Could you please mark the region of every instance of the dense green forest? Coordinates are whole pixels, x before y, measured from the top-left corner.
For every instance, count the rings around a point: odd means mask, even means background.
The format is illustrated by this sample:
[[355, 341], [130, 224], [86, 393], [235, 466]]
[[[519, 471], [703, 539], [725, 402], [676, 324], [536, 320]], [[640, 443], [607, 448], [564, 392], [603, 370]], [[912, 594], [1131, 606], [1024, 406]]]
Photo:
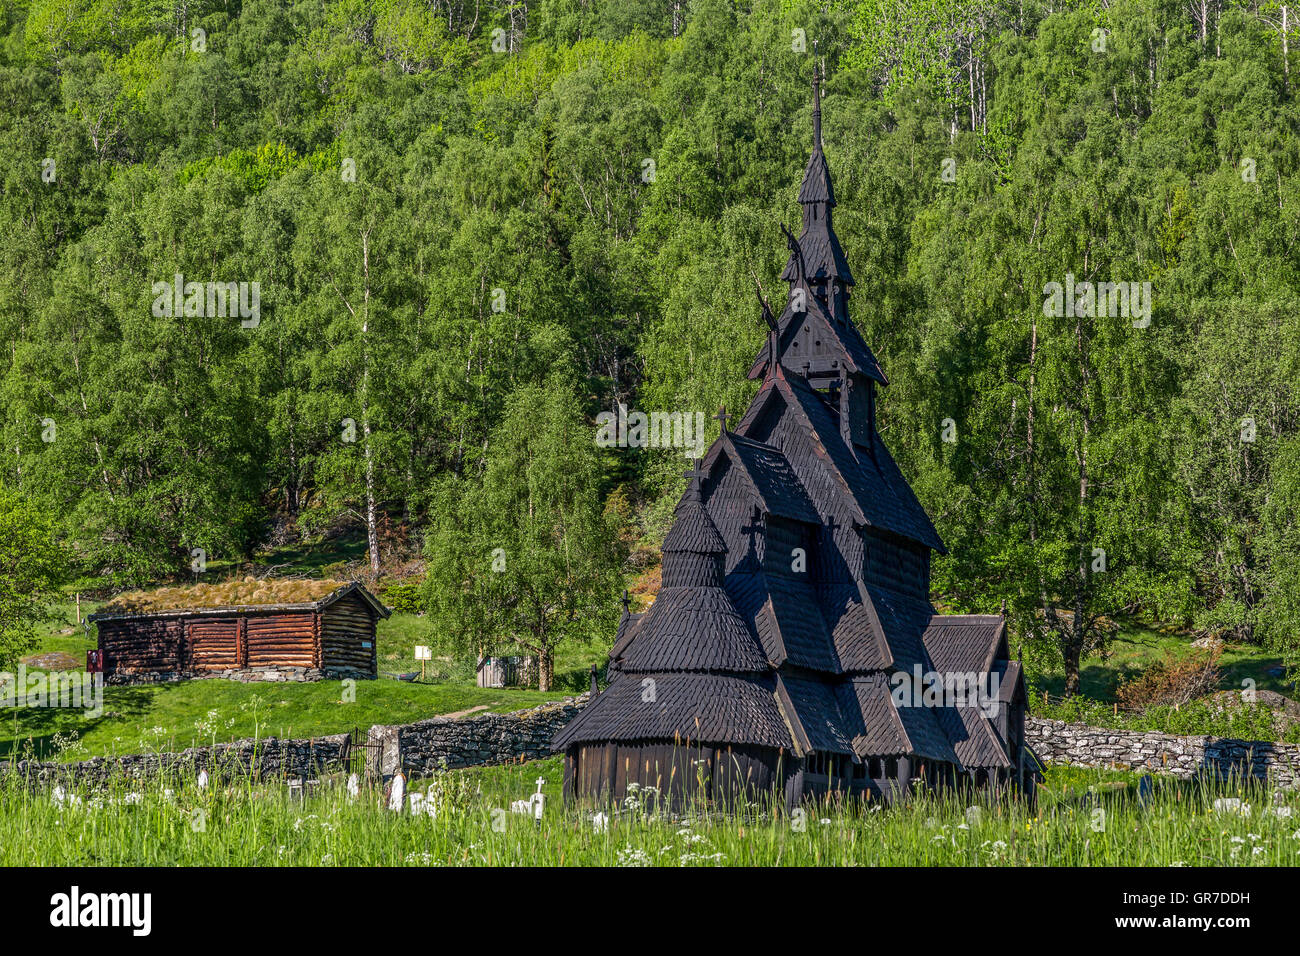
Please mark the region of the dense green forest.
[[[1300, 313], [1297, 309], [1300, 150], [1291, 20], [1273, 2], [906, 0], [369, 0], [0, 0], [0, 489], [10, 511], [50, 521], [81, 574], [121, 587], [188, 573], [195, 554], [235, 561], [267, 545], [349, 528], [366, 534], [377, 566], [397, 547], [425, 548], [435, 569], [457, 548], [491, 543], [462, 517], [548, 502], [577, 509], [584, 548], [618, 561], [607, 539], [655, 541], [683, 484], [680, 451], [599, 450], [571, 437], [613, 407], [689, 412], [744, 407], [756, 386], [744, 376], [765, 335], [753, 287], [776, 291], [810, 142], [813, 61], [825, 64], [824, 133], [839, 203], [836, 226], [857, 280], [851, 311], [889, 376], [879, 427], [951, 551], [935, 564], [935, 598], [949, 610], [1008, 611], [1020, 631], [1069, 656], [1104, 642], [1116, 615], [1134, 615], [1290, 649], [1300, 640]], [[1050, 303], [1049, 283], [1150, 283], [1149, 317]], [[551, 486], [508, 479], [534, 466], [518, 450], [544, 439], [565, 450], [537, 466]], [[584, 587], [612, 611], [617, 589], [602, 558], [583, 571]], [[238, 283], [220, 315], [186, 283]]]

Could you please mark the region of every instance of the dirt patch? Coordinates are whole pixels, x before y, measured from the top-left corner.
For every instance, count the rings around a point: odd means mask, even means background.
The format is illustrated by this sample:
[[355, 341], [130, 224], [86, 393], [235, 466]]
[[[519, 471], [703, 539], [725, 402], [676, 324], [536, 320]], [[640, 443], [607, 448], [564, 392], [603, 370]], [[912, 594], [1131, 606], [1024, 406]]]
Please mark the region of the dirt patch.
[[57, 671], [80, 670], [84, 669], [85, 663], [84, 658], [79, 658], [69, 653], [59, 651], [27, 656], [20, 660], [29, 668], [34, 668], [47, 671]]
[[480, 705], [464, 710], [446, 714], [440, 716], [450, 719], [454, 719], [468, 716], [477, 712], [488, 710], [491, 705]]

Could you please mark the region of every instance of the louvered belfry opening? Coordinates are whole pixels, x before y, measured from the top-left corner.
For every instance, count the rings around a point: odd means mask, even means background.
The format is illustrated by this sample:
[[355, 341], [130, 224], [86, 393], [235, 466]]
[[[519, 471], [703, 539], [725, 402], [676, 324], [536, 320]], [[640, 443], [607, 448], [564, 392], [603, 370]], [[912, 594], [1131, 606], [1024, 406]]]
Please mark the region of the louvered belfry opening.
[[[831, 794], [885, 802], [904, 799], [918, 788], [971, 787], [1032, 793], [1036, 765], [1022, 738], [1025, 689], [1018, 661], [1010, 660], [1001, 615], [937, 615], [929, 600], [930, 555], [945, 546], [875, 429], [875, 389], [889, 382], [848, 312], [853, 276], [831, 220], [836, 202], [821, 132], [821, 79], [813, 77], [813, 148], [798, 196], [803, 211], [800, 237], [787, 232], [790, 257], [782, 276], [791, 291], [781, 314], [761, 303], [770, 331], [749, 373], [762, 385], [739, 421], [724, 427], [690, 477], [663, 545], [661, 589], [645, 612], [624, 611], [610, 653], [609, 684], [552, 742], [565, 756], [565, 794], [568, 799], [600, 802], [651, 799], [676, 807], [701, 800], [718, 805], [765, 799], [786, 807]], [[925, 692], [954, 674], [989, 689], [974, 699]]]

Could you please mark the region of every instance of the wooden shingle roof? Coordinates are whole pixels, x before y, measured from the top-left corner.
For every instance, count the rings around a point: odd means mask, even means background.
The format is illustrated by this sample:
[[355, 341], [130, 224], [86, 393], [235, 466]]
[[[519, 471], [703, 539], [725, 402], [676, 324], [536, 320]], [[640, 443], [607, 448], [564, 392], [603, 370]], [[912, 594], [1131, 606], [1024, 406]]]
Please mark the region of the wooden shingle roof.
[[960, 764], [959, 759], [941, 726], [935, 709], [927, 707], [899, 707], [893, 699], [888, 677], [883, 671], [871, 674], [856, 676], [838, 686], [843, 709], [846, 713], [856, 713], [858, 720], [852, 727], [852, 746], [859, 757], [892, 756], [915, 754], [924, 758]]
[[[846, 369], [852, 372], [859, 372], [885, 385], [888, 380], [878, 361], [851, 321], [840, 323], [833, 319], [816, 295], [806, 290], [803, 299], [804, 308], [796, 311], [794, 299], [788, 302], [778, 321], [779, 346], [783, 357], [794, 363], [801, 361], [789, 349], [806, 324], [810, 324], [818, 339], [831, 345]], [[770, 342], [765, 342], [749, 371], [749, 379], [757, 378], [767, 370], [770, 352]], [[792, 371], [797, 375], [800, 369], [795, 367]]]
[[[822, 396], [809, 386], [801, 376], [787, 375], [779, 368], [766, 381], [737, 429], [742, 435], [755, 422], [765, 391], [780, 396], [802, 421], [808, 435], [811, 455], [806, 463], [800, 461], [787, 450], [786, 455], [798, 474], [804, 468], [828, 467], [837, 479], [836, 483], [862, 523], [889, 531], [943, 553], [947, 552], [932, 524], [880, 441], [876, 443], [874, 457], [864, 452], [860, 456], [848, 447], [840, 433], [837, 419]], [[837, 510], [830, 501], [818, 501], [814, 496], [814, 503], [821, 513], [833, 513]]]
[[769, 668], [767, 657], [722, 587], [692, 587], [688, 588], [663, 588], [637, 625], [636, 632], [620, 653], [622, 669], [630, 672], [691, 671], [766, 672]]
[[647, 676], [621, 674], [552, 740], [553, 749], [563, 749], [573, 743], [600, 741], [671, 741], [746, 744], [793, 750], [793, 740], [775, 701], [775, 683], [773, 677], [745, 678], [722, 674], [673, 674]]
[[[773, 446], [734, 433], [724, 432], [716, 448], [727, 452], [750, 482], [764, 512], [815, 526], [820, 525], [820, 518], [809, 496], [781, 451]], [[705, 464], [711, 464], [718, 452], [712, 451]]]
[[854, 749], [846, 730], [851, 724], [850, 719], [841, 709], [833, 687], [823, 681], [791, 673], [778, 673], [777, 678], [777, 699], [791, 729], [796, 745], [796, 752], [801, 755], [813, 751], [854, 755]]

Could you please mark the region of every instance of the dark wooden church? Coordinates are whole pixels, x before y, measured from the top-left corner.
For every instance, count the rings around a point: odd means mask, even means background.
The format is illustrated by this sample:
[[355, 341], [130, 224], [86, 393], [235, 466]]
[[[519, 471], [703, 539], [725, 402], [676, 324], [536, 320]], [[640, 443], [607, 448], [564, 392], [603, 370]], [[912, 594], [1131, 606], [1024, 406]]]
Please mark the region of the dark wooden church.
[[1019, 662], [1010, 658], [1001, 615], [938, 615], [929, 601], [930, 556], [945, 547], [875, 429], [877, 391], [888, 379], [848, 315], [853, 277], [831, 222], [835, 199], [821, 140], [819, 87], [814, 80], [813, 149], [799, 193], [804, 222], [782, 277], [790, 286], [789, 304], [777, 320], [763, 304], [770, 335], [749, 373], [762, 386], [734, 429], [726, 426], [693, 473], [663, 546], [662, 588], [647, 612], [623, 615], [610, 656], [609, 685], [552, 742], [565, 756], [565, 797], [621, 801], [635, 787], [652, 787], [671, 802], [774, 798], [788, 806], [833, 790], [893, 801], [919, 786], [1033, 790], [1033, 765], [1024, 740], [1025, 690]]

